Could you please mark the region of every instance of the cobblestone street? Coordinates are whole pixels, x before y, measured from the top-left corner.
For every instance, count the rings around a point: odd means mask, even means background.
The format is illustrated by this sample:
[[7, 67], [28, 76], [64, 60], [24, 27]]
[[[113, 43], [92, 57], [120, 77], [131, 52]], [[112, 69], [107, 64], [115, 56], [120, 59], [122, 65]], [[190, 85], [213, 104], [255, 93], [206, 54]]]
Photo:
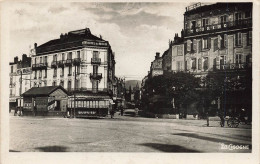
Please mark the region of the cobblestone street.
[[18, 117], [10, 116], [10, 152], [231, 152], [251, 152], [251, 150], [230, 150], [226, 147], [231, 144], [234, 145], [247, 145], [251, 148], [251, 126], [247, 125], [240, 125], [239, 128], [230, 128], [226, 127], [222, 128], [219, 125], [219, 121], [210, 121], [210, 127], [206, 126], [206, 120], [187, 120], [165, 119], [148, 118], [121, 116], [116, 114], [114, 119], [107, 118], [101, 119], [78, 119], [56, 118], [30, 117]]

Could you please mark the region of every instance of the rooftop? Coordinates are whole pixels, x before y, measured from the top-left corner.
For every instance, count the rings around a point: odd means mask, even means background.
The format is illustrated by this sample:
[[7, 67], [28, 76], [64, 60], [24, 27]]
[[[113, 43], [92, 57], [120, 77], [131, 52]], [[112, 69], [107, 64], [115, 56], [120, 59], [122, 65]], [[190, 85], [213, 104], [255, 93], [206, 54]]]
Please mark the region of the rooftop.
[[24, 93], [23, 92], [23, 96], [47, 96], [49, 95], [56, 90], [59, 89], [63, 90], [67, 95], [67, 92], [63, 87], [59, 86], [47, 86], [45, 87], [33, 87]]
[[[59, 39], [57, 39], [51, 40], [37, 47], [37, 44], [36, 47], [36, 55], [41, 55], [49, 53], [53, 53], [62, 51], [66, 50], [70, 50], [78, 48], [83, 46], [82, 43], [84, 41], [93, 41], [101, 43], [96, 45], [99, 46], [108, 46], [108, 42], [102, 39], [102, 36], [98, 37], [92, 34], [88, 27], [87, 29], [82, 29], [74, 31], [71, 31], [65, 34], [61, 34]], [[95, 45], [97, 44], [92, 44]]]

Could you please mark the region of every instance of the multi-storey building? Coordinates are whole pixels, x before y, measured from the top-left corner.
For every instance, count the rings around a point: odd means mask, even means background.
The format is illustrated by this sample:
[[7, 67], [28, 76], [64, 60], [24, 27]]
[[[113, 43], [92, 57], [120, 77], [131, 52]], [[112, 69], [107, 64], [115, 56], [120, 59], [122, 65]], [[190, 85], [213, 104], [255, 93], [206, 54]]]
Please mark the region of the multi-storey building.
[[184, 16], [184, 35], [185, 49], [184, 47], [185, 55], [185, 67], [186, 71], [200, 75], [212, 70], [216, 71], [219, 70], [226, 70], [243, 69], [247, 67], [251, 67], [252, 53], [252, 3], [219, 3], [203, 6], [199, 3], [192, 6], [187, 7]]
[[22, 60], [19, 61], [17, 56], [14, 58], [14, 62], [10, 62], [9, 64], [10, 68], [10, 74], [9, 72], [10, 82], [9, 87], [10, 93], [9, 100], [10, 110], [13, 109], [18, 106], [23, 105], [23, 101], [20, 102], [21, 98], [20, 100], [22, 94], [31, 88], [31, 72], [32, 74], [31, 67], [31, 58], [29, 57], [25, 54], [22, 55]]
[[178, 34], [175, 34], [174, 40], [169, 42], [169, 49], [168, 49], [164, 52], [162, 56], [163, 60], [162, 62], [163, 66], [163, 70], [166, 71], [171, 72], [175, 72], [184, 71], [184, 49], [183, 36], [179, 37], [178, 38]]
[[108, 41], [103, 40], [102, 37], [95, 37], [88, 28], [80, 30], [72, 31], [65, 34], [61, 34], [60, 38], [49, 41], [39, 46], [35, 45], [35, 53], [32, 57], [32, 74], [33, 82], [32, 86], [55, 86], [59, 85], [65, 88], [69, 94], [68, 108], [76, 110], [76, 115], [85, 114], [97, 114], [107, 110], [96, 110], [99, 109], [107, 109], [111, 105], [113, 92], [113, 84], [115, 76], [115, 63], [114, 54]]
[[152, 77], [160, 75], [164, 74], [163, 73], [163, 67], [162, 63], [163, 59], [164, 58], [160, 57], [160, 54], [161, 53], [157, 52], [155, 58], [155, 60], [151, 63], [150, 70], [150, 76]]

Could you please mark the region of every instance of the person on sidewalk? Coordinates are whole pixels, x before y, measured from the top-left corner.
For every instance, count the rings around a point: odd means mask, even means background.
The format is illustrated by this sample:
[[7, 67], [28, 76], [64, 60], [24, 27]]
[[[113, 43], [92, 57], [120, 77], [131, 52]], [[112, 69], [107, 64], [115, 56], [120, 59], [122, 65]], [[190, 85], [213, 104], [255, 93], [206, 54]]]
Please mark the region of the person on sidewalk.
[[207, 110], [206, 115], [207, 125], [209, 128], [209, 114]]
[[122, 106], [120, 106], [121, 114], [122, 117], [123, 115], [123, 111], [124, 111]]

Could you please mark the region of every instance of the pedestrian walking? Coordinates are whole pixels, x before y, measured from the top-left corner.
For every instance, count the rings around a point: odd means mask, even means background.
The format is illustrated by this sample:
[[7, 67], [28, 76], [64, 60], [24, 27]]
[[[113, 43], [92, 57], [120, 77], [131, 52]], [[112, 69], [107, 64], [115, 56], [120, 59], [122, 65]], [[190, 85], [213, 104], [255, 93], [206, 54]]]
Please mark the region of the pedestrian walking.
[[123, 110], [124, 112], [122, 105], [120, 108], [121, 112], [121, 116], [123, 116]]
[[115, 117], [114, 116], [115, 111], [113, 110], [110, 111], [111, 118]]
[[209, 113], [207, 111], [206, 114], [207, 126], [209, 126]]
[[219, 111], [218, 114], [220, 118], [221, 122], [220, 123], [221, 127], [224, 127], [225, 121], [224, 117], [224, 113], [221, 111]]

